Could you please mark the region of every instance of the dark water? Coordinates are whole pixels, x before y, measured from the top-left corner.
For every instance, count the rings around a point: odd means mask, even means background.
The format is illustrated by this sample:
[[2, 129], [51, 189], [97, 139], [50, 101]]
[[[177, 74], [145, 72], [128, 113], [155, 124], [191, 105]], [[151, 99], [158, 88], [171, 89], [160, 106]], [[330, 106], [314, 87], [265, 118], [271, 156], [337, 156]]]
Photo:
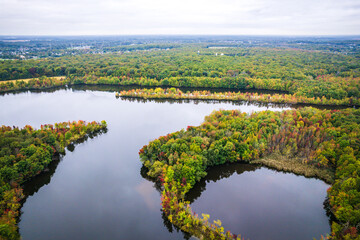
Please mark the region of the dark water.
[[215, 167], [210, 169], [207, 177], [197, 184], [188, 195], [187, 199], [191, 202], [192, 210], [198, 213], [205, 213], [210, 214], [210, 220], [220, 219], [226, 230], [230, 230], [232, 233], [239, 234], [246, 239], [264, 239], [271, 240], [284, 239], [299, 240], [316, 238], [320, 240], [320, 234], [325, 235], [330, 232], [329, 224], [329, 220], [325, 213], [323, 205], [326, 197], [326, 189], [330, 186], [323, 182], [315, 179], [310, 179], [292, 174], [279, 172], [255, 165], [237, 163]]
[[[158, 88], [158, 87], [166, 89], [167, 88], [171, 88], [171, 86], [166, 87], [162, 86], [156, 86], [148, 87], [150, 86], [128, 85], [121, 86], [121, 85], [97, 84], [95, 85], [77, 84], [79, 85], [72, 85], [71, 88], [75, 90], [85, 90], [100, 91], [117, 92], [125, 90], [129, 90], [143, 88], [149, 89], [154, 88]], [[288, 92], [281, 91], [275, 90], [268, 90], [246, 89], [242, 89], [220, 88], [214, 88], [192, 87], [176, 87], [184, 92], [191, 91], [201, 91], [206, 90], [212, 92], [229, 92], [227, 91], [236, 92], [245, 92], [263, 94], [287, 94]], [[60, 86], [58, 87], [54, 87], [47, 89], [34, 89], [30, 91], [34, 92], [54, 92], [60, 89], [66, 89], [67, 87]], [[24, 91], [20, 90], [18, 91], [14, 91], [8, 92], [12, 94], [22, 93]], [[8, 93], [0, 93], [0, 95], [4, 95]]]
[[[65, 89], [50, 92], [7, 94], [0, 96], [0, 124], [23, 127], [26, 123], [39, 128], [41, 124], [73, 120], [99, 121], [105, 119], [108, 123], [108, 132], [88, 140], [67, 151], [65, 156], [58, 161], [53, 163], [49, 170], [25, 186], [25, 193], [29, 195], [23, 206], [19, 226], [22, 239], [184, 239], [183, 233], [175, 231], [169, 232], [170, 226], [162, 217], [160, 209], [160, 194], [151, 182], [141, 176], [141, 165], [138, 155], [139, 149], [150, 141], [162, 135], [185, 128], [189, 125], [199, 125], [205, 116], [218, 109], [239, 109], [246, 112], [268, 109], [275, 110], [281, 109], [276, 107], [257, 106], [252, 104], [237, 106], [228, 103], [194, 102], [183, 103], [171, 102], [141, 102], [116, 99], [113, 92], [90, 91]], [[242, 189], [232, 188], [233, 184], [241, 186], [242, 180], [233, 183], [233, 177], [244, 177], [249, 173], [236, 174], [215, 184], [223, 184], [229, 180], [232, 191], [226, 192], [226, 187], [217, 185], [218, 201], [223, 204], [212, 205], [212, 199], [207, 196], [211, 191], [212, 182], [206, 185], [207, 191], [193, 190], [195, 196], [202, 195], [192, 204], [197, 212], [198, 204], [204, 207], [206, 211], [216, 218], [220, 218], [228, 229], [251, 237], [255, 232], [265, 232], [272, 228], [270, 216], [277, 220], [285, 212], [293, 211], [290, 219], [280, 220], [287, 222], [284, 226], [288, 232], [295, 232], [304, 226], [292, 225], [292, 218], [303, 212], [307, 212], [314, 218], [326, 218], [322, 203], [325, 199], [326, 187], [320, 180], [307, 179], [290, 174], [273, 173], [268, 176], [261, 171], [272, 171], [264, 169], [260, 171], [251, 172], [255, 177], [245, 179], [247, 188]], [[234, 206], [222, 201], [227, 198], [235, 200], [239, 196], [250, 196], [244, 204], [254, 204], [246, 209], [256, 209], [260, 203], [252, 198], [255, 194], [257, 185], [268, 188], [269, 196], [276, 188], [287, 189], [287, 182], [298, 189], [292, 196], [284, 196], [291, 202], [307, 198], [310, 203], [303, 205], [284, 205], [281, 209], [276, 208], [276, 215], [268, 216], [271, 212], [259, 217], [257, 211], [245, 217], [254, 221], [264, 222], [259, 226], [254, 230], [250, 225], [238, 226], [241, 222], [237, 220], [241, 214], [237, 211], [243, 203]], [[330, 229], [327, 222], [317, 221], [313, 227], [318, 229], [316, 236], [323, 233], [323, 229]], [[224, 212], [233, 217], [234, 221], [221, 215], [221, 211], [213, 213], [210, 208], [217, 208], [221, 205], [228, 208]], [[265, 196], [269, 203], [278, 201]], [[227, 169], [214, 175], [223, 176]], [[288, 239], [282, 237], [281, 232], [277, 232], [279, 239]], [[264, 205], [272, 209], [273, 205]], [[275, 181], [277, 185], [270, 185]], [[324, 186], [319, 188], [319, 184]]]

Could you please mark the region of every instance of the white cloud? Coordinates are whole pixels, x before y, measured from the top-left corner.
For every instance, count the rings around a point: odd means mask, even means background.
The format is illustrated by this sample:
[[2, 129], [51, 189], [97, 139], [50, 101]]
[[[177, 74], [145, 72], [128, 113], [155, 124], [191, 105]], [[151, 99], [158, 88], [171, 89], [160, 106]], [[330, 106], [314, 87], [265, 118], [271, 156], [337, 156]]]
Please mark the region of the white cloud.
[[258, 34], [313, 35], [360, 34], [360, 5], [357, 0], [295, 0], [252, 0], [185, 0], [179, 1], [161, 0], [36, 0], [0, 0], [0, 35], [25, 34], [34, 35], [38, 34], [57, 35], [108, 34]]

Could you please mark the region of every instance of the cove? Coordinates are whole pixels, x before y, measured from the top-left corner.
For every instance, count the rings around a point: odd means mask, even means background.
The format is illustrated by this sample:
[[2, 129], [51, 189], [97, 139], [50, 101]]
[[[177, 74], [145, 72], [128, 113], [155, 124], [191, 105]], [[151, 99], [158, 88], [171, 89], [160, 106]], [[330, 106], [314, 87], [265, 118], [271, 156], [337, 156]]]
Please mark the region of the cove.
[[234, 163], [210, 168], [207, 176], [195, 185], [185, 197], [191, 204], [192, 210], [198, 213], [208, 213], [212, 220], [221, 219], [224, 228], [247, 239], [267, 239], [271, 240], [304, 239], [319, 238], [331, 232], [329, 222], [324, 204], [326, 197], [326, 191], [329, 185], [320, 180], [312, 178], [307, 178], [290, 173], [284, 173], [254, 164]]
[[[104, 119], [108, 122], [108, 132], [69, 149], [64, 157], [47, 173], [42, 175], [27, 186], [25, 192], [28, 196], [22, 208], [19, 225], [23, 239], [168, 239], [184, 239], [184, 235], [178, 231], [169, 232], [164, 223], [160, 209], [160, 195], [152, 182], [142, 177], [138, 152], [141, 147], [159, 136], [185, 128], [189, 125], [199, 125], [205, 116], [218, 109], [239, 109], [245, 112], [257, 111], [269, 109], [274, 111], [286, 109], [280, 106], [248, 104], [239, 105], [223, 102], [200, 102], [188, 101], [180, 103], [175, 101], [147, 102], [116, 99], [113, 90], [105, 91], [78, 89], [62, 89], [48, 92], [26, 92], [0, 95], [0, 124], [21, 127], [28, 124], [38, 128], [42, 124], [73, 120], [100, 121]], [[207, 211], [203, 211], [223, 221], [225, 227], [237, 232], [225, 223], [222, 217]], [[323, 206], [318, 207], [323, 211]]]

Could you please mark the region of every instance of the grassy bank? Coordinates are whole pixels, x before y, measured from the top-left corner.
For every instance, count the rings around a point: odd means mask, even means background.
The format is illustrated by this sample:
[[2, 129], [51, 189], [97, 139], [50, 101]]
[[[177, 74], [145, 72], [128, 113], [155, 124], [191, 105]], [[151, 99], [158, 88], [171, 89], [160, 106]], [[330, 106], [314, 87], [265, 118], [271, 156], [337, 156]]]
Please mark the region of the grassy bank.
[[[29, 78], [25, 79], [20, 79], [12, 80], [0, 81], [0, 84], [5, 83], [14, 83], [24, 81], [22, 82], [28, 83], [30, 81], [35, 80], [35, 81], [40, 79], [38, 78]], [[45, 78], [56, 80], [65, 80], [66, 78], [66, 76], [57, 76], [55, 77], [47, 77]]]
[[314, 177], [320, 179], [329, 184], [332, 184], [334, 181], [334, 171], [328, 168], [320, 168], [306, 163], [306, 159], [300, 159], [289, 156], [282, 155], [278, 153], [277, 154], [273, 154], [251, 162], [257, 164], [261, 164], [270, 168], [277, 169], [275, 170], [286, 172], [293, 173], [307, 177]]
[[38, 78], [24, 79], [16, 80], [0, 81], [0, 93], [3, 92], [8, 92], [26, 90], [48, 89], [57, 87], [64, 86], [70, 83], [68, 79], [64, 77], [42, 77]]

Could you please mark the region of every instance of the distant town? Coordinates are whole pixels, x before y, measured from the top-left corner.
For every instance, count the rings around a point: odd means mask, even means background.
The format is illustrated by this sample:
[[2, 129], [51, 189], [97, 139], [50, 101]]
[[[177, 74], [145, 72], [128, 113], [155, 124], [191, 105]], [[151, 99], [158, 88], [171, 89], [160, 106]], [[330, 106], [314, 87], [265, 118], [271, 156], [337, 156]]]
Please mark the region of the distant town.
[[[351, 37], [277, 37], [245, 36], [177, 36], [95, 36], [91, 37], [79, 36], [67, 37], [49, 36], [45, 37], [17, 36], [0, 36], [0, 59], [5, 60], [20, 60], [57, 57], [69, 55], [118, 53], [120, 54], [133, 51], [148, 51], [165, 50], [180, 47], [180, 44], [202, 44], [206, 47], [216, 49], [222, 49], [231, 47], [252, 48], [256, 47], [269, 48], [277, 47], [282, 48], [297, 49], [349, 55], [358, 55], [360, 50], [360, 37], [355, 36]], [[220, 51], [217, 55], [221, 55]]]

